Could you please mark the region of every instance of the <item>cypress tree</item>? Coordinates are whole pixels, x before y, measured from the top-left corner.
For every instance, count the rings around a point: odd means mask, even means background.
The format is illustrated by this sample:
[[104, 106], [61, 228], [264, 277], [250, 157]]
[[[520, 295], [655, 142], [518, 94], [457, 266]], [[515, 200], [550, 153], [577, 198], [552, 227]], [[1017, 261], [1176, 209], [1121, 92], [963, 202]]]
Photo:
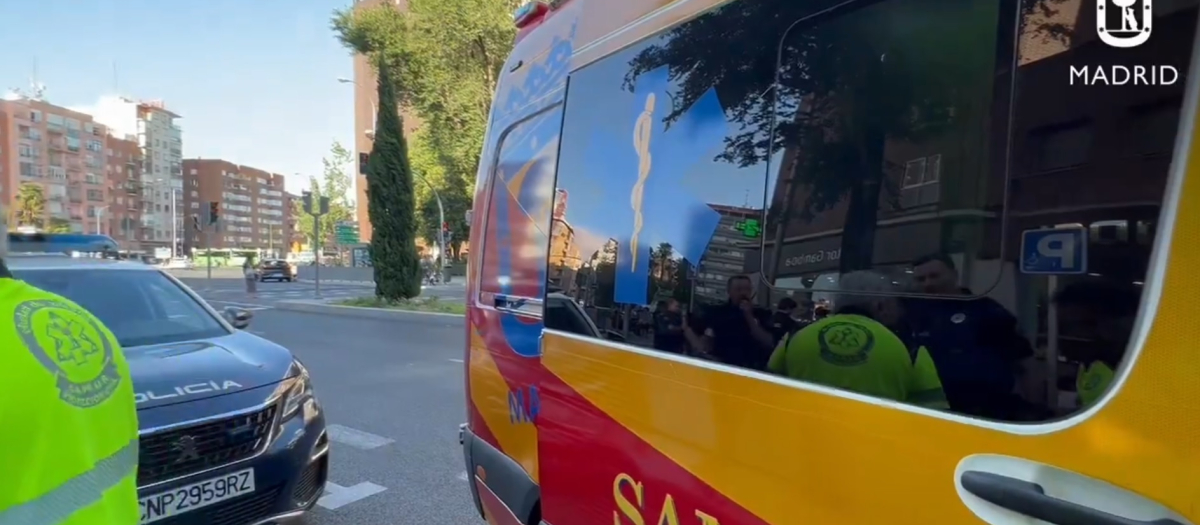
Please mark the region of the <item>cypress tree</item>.
[[391, 73], [386, 61], [380, 60], [378, 65], [377, 112], [373, 147], [368, 160], [366, 177], [367, 181], [368, 211], [373, 230], [370, 249], [377, 297], [392, 301], [415, 297], [420, 294], [421, 269], [416, 243], [415, 201], [413, 187], [413, 178]]

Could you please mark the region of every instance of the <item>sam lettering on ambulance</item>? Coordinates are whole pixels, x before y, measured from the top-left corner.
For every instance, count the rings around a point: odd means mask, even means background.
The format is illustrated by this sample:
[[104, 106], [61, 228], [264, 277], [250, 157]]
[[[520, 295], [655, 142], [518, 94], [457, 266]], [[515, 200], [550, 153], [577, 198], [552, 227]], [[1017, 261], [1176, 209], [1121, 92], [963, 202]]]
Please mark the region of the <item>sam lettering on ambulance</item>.
[[79, 307], [61, 300], [40, 299], [23, 302], [14, 311], [14, 323], [21, 340], [46, 370], [55, 375], [61, 399], [78, 408], [93, 408], [108, 399], [118, 387], [121, 377], [113, 360], [114, 351], [111, 343], [93, 317]]
[[135, 402], [140, 404], [147, 401], [167, 399], [207, 393], [218, 392], [243, 388], [243, 385], [231, 380], [225, 380], [220, 382], [216, 381], [211, 381], [174, 387], [173, 389], [164, 392], [162, 391], [156, 392], [152, 391], [140, 392], [135, 392]]
[[[697, 509], [694, 513], [694, 520], [680, 521], [674, 498], [671, 494], [667, 493], [660, 505], [648, 509], [643, 483], [638, 482], [630, 475], [626, 473], [620, 473], [613, 480], [613, 495], [617, 509], [613, 513], [613, 525], [620, 525], [627, 523], [637, 525], [645, 525], [649, 523], [656, 525], [680, 525], [689, 523], [699, 525], [721, 525], [717, 518]], [[657, 516], [654, 521], [647, 522], [645, 518]], [[657, 508], [659, 512], [653, 512]]]

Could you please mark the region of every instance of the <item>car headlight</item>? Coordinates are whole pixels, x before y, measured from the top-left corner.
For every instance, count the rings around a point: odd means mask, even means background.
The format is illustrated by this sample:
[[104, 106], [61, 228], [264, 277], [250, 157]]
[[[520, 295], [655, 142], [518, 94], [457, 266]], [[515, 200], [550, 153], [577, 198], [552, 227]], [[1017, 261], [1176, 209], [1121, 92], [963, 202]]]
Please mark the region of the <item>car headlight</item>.
[[291, 384], [287, 389], [285, 396], [285, 402], [282, 420], [286, 421], [297, 414], [305, 402], [313, 398], [313, 391], [309, 374], [306, 368], [305, 368], [297, 362], [296, 366], [300, 371], [298, 375], [290, 379]]

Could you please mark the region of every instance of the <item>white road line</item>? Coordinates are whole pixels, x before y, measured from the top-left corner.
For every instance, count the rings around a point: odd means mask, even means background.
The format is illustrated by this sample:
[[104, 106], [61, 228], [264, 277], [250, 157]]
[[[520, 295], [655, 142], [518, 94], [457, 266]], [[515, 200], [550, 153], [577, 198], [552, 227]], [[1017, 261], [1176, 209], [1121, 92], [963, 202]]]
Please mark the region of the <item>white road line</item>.
[[381, 436], [343, 426], [341, 425], [333, 424], [327, 426], [327, 432], [329, 437], [332, 441], [363, 450], [369, 450], [377, 448], [393, 443], [394, 440]]
[[450, 362], [461, 363], [465, 362], [464, 361], [463, 359], [449, 359]]
[[469, 480], [468, 474], [464, 471], [458, 475], [458, 479], [465, 482]]
[[207, 302], [212, 303], [217, 303], [230, 305], [244, 308], [248, 310], [265, 310], [272, 309], [272, 307], [264, 305], [249, 303], [245, 303], [229, 301], [215, 300], [208, 299]]
[[348, 488], [328, 481], [325, 486], [324, 495], [318, 500], [317, 505], [330, 510], [335, 510], [351, 503], [358, 501], [387, 490], [385, 487], [369, 482], [361, 482]]

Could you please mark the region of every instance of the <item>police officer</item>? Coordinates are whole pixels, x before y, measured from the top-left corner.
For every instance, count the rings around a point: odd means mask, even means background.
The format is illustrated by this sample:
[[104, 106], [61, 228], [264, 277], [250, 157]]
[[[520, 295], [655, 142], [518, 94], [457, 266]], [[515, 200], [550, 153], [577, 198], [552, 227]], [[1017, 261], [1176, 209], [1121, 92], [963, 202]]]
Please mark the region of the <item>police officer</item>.
[[1017, 380], [1033, 354], [1032, 344], [1019, 332], [1016, 318], [996, 301], [986, 297], [961, 300], [972, 295], [971, 290], [959, 286], [959, 275], [953, 260], [941, 253], [917, 259], [913, 265], [913, 279], [921, 292], [943, 296], [948, 299], [921, 299], [909, 301], [906, 306], [908, 329], [901, 333], [912, 346], [925, 346], [937, 367], [952, 411], [999, 420], [1025, 419], [1021, 414], [1029, 409], [1015, 392]]
[[[137, 492], [138, 429], [136, 407], [128, 367], [116, 338], [95, 316], [68, 300], [15, 279], [3, 261], [7, 254], [8, 235], [0, 233], [0, 350], [0, 461], [0, 525], [134, 525], [140, 520]], [[6, 231], [4, 223], [5, 212], [0, 208], [0, 232]]]

